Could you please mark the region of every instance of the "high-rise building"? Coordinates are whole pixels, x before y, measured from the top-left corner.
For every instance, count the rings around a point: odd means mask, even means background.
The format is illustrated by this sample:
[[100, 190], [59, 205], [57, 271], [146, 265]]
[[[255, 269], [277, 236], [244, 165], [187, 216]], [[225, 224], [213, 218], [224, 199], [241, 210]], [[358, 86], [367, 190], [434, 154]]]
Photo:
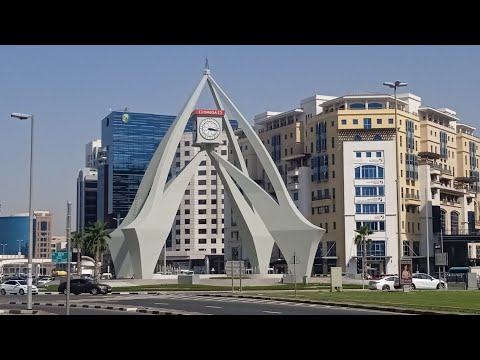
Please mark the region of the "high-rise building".
[[[212, 269], [219, 274], [223, 269], [224, 237], [224, 189], [219, 177], [209, 158], [205, 155], [205, 159], [201, 162], [197, 172], [192, 178], [187, 188], [176, 217], [172, 230], [172, 236], [174, 240], [171, 246], [167, 242], [167, 247], [172, 249], [166, 253], [168, 258], [174, 267], [193, 269], [199, 272]], [[190, 161], [199, 151], [199, 147], [193, 147], [193, 132], [185, 132], [182, 137], [171, 171], [172, 175], [176, 176]], [[227, 159], [227, 141], [225, 133], [221, 133], [222, 144], [215, 149], [221, 156]]]
[[80, 169], [77, 179], [76, 225], [77, 232], [82, 232], [91, 224], [96, 222], [97, 218], [97, 190], [98, 178], [97, 169], [89, 168]]
[[[399, 258], [412, 258], [414, 270], [427, 271], [427, 253], [433, 269], [434, 244], [440, 244], [440, 233], [450, 235], [474, 232], [479, 226], [478, 164], [480, 139], [473, 134], [474, 128], [461, 123], [455, 112], [448, 109], [435, 109], [421, 105], [421, 98], [412, 94], [399, 94], [397, 101], [397, 126], [395, 122], [395, 100], [391, 95], [359, 94], [334, 98], [317, 96], [307, 99], [301, 104], [301, 108], [281, 113], [268, 112], [255, 117], [255, 128], [278, 168], [295, 203], [311, 222], [327, 230], [318, 249], [313, 272], [326, 274], [331, 266], [341, 266], [346, 273], [355, 274], [360, 272], [363, 249], [353, 241], [360, 226], [367, 226], [373, 230], [366, 252], [368, 272], [372, 275], [387, 273], [398, 273]], [[267, 192], [271, 193], [271, 185], [256, 160], [246, 139], [242, 141], [242, 134], [240, 129], [238, 134], [249, 173]], [[279, 252], [273, 250], [272, 263], [281, 271], [286, 271], [287, 265]], [[428, 252], [427, 247], [427, 207], [431, 219], [438, 213], [439, 224], [436, 230], [435, 221], [428, 222]], [[452, 252], [448, 257], [455, 257], [457, 262], [468, 261], [467, 251], [461, 256]], [[237, 246], [234, 230], [226, 247]], [[470, 247], [470, 259], [476, 258], [476, 245]], [[313, 106], [306, 105], [318, 101]]]
[[92, 168], [96, 169], [98, 167], [99, 159], [99, 152], [101, 148], [101, 141], [100, 139], [96, 139], [86, 144], [85, 149], [85, 165], [83, 165], [87, 168]]
[[[156, 149], [176, 117], [175, 116], [113, 111], [102, 120], [102, 137], [101, 141], [102, 147], [98, 154], [99, 159], [98, 168], [97, 219], [108, 223], [110, 228], [114, 228], [118, 225], [112, 218], [120, 219], [126, 216], [135, 196], [144, 173]], [[185, 131], [192, 131], [191, 123]]]
[[35, 258], [51, 258], [52, 229], [52, 222], [53, 216], [51, 212], [47, 211], [34, 211], [34, 217], [33, 240], [34, 249], [33, 256]]

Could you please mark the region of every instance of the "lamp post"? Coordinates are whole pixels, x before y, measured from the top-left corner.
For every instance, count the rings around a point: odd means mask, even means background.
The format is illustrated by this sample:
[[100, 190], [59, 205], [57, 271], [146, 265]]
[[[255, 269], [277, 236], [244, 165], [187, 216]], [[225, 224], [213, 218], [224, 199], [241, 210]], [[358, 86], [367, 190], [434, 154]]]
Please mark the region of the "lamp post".
[[[21, 245], [23, 241], [24, 240], [17, 240], [18, 244], [18, 250], [17, 255], [20, 256], [21, 254]], [[18, 276], [20, 276], [21, 270], [21, 262], [19, 262], [18, 265]]]
[[27, 291], [27, 309], [30, 310], [32, 309], [32, 270], [33, 248], [33, 224], [32, 201], [32, 195], [33, 173], [33, 157], [34, 135], [34, 115], [18, 113], [12, 113], [10, 117], [16, 118], [20, 120], [31, 120], [30, 158], [29, 191], [29, 228], [28, 251], [28, 268]]
[[394, 89], [394, 93], [395, 119], [395, 144], [396, 148], [395, 152], [396, 162], [396, 171], [397, 209], [397, 219], [398, 245], [398, 273], [400, 277], [401, 260], [402, 254], [402, 244], [403, 246], [401, 235], [401, 204], [400, 169], [399, 159], [398, 138], [398, 133], [399, 131], [397, 113], [397, 88], [407, 86], [407, 83], [396, 80], [394, 83], [390, 82], [384, 82], [383, 85], [387, 86]]
[[2, 251], [2, 256], [6, 255], [5, 254], [5, 246], [8, 244], [4, 243], [6, 244], [0, 244], [3, 248]]

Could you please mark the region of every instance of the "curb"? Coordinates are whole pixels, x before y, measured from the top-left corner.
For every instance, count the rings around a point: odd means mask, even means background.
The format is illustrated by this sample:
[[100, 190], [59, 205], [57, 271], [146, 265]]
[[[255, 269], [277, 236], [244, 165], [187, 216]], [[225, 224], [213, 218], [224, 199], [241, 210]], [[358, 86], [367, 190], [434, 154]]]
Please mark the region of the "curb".
[[4, 310], [0, 309], [0, 314], [7, 314], [26, 315], [35, 315], [40, 311], [36, 310], [26, 310], [14, 309]]
[[[122, 307], [101, 305], [97, 305], [91, 304], [93, 305], [81, 304], [70, 304], [70, 308], [86, 308], [97, 309], [134, 312], [150, 314], [155, 315], [186, 315], [183, 313], [172, 311], [161, 311], [157, 310], [145, 309], [144, 308], [140, 309], [135, 307]], [[34, 302], [33, 305], [40, 306], [54, 306], [65, 307], [65, 303], [46, 303]], [[18, 302], [12, 301], [8, 303], [11, 305], [27, 305], [27, 302]], [[11, 310], [19, 312], [23, 311], [30, 311], [28, 310]]]
[[228, 297], [245, 298], [267, 300], [296, 303], [314, 304], [332, 306], [350, 308], [354, 308], [370, 310], [388, 311], [389, 312], [409, 314], [424, 315], [468, 315], [468, 313], [448, 312], [428, 310], [401, 308], [377, 305], [367, 305], [361, 304], [340, 302], [316, 300], [301, 300], [297, 299], [273, 297], [261, 296], [235, 295], [213, 294], [201, 294], [201, 296], [210, 297]]

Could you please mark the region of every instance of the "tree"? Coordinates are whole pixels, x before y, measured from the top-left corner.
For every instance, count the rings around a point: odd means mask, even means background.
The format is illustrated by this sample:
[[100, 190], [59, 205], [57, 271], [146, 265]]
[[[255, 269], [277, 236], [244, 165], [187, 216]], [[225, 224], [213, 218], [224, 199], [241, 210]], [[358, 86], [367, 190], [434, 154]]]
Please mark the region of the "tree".
[[81, 261], [82, 249], [85, 245], [85, 234], [77, 232], [73, 234], [72, 234], [70, 239], [73, 246], [73, 247], [77, 249], [77, 274], [81, 276]]
[[107, 238], [110, 238], [109, 231], [105, 223], [99, 222], [95, 222], [86, 229], [85, 236], [85, 246], [86, 250], [92, 253], [96, 262], [94, 270], [94, 274], [95, 280], [99, 280], [98, 279], [99, 268], [98, 263], [103, 264], [103, 256], [104, 252], [108, 249]]
[[368, 236], [372, 234], [373, 234], [373, 232], [370, 228], [369, 226], [363, 226], [358, 230], [354, 230], [357, 234], [354, 241], [356, 245], [360, 244], [362, 248], [362, 288], [364, 288], [364, 280], [366, 276], [366, 269], [367, 271], [366, 264], [367, 248], [366, 244], [371, 242], [372, 241]]

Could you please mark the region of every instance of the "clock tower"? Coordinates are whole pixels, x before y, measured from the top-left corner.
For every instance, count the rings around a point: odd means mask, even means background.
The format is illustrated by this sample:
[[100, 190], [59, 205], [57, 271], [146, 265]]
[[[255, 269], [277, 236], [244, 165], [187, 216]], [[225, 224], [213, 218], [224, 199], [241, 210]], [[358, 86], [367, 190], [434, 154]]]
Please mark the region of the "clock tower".
[[200, 146], [202, 144], [212, 144], [217, 145], [221, 143], [220, 136], [222, 132], [222, 123], [225, 112], [224, 110], [213, 110], [197, 109], [192, 112], [191, 118], [194, 122], [194, 137], [193, 139], [194, 145]]

